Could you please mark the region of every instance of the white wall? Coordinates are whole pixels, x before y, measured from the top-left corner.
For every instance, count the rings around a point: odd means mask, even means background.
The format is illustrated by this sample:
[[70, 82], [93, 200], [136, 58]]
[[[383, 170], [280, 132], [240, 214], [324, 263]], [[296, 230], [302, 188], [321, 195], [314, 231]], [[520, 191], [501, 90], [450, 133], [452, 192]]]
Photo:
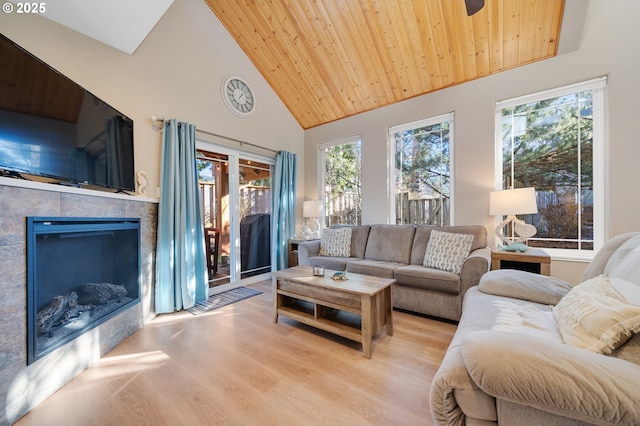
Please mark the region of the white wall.
[[[637, 170], [640, 151], [636, 122], [640, 109], [640, 57], [637, 52], [639, 38], [640, 2], [633, 0], [618, 0], [615, 4], [602, 0], [567, 0], [567, 12], [575, 12], [574, 6], [588, 5], [582, 34], [577, 49], [559, 56], [351, 117], [305, 131], [305, 194], [311, 199], [317, 194], [317, 144], [355, 134], [362, 134], [363, 180], [363, 223], [383, 223], [387, 221], [386, 169], [387, 127], [455, 111], [454, 194], [454, 225], [484, 224], [492, 238], [495, 219], [488, 214], [489, 193], [494, 187], [494, 118], [495, 102], [605, 75], [609, 75], [608, 94], [609, 129], [608, 142], [607, 237], [639, 229], [636, 212], [640, 211], [640, 199], [637, 195], [639, 182]], [[578, 281], [585, 267], [584, 263], [552, 261], [552, 274], [574, 282]], [[574, 16], [564, 17], [567, 22]]]
[[[0, 32], [134, 120], [136, 170], [146, 170], [149, 178], [148, 197], [135, 197], [137, 201], [156, 197], [156, 189], [159, 185], [161, 136], [158, 125], [151, 122], [151, 115], [184, 120], [195, 124], [201, 129], [274, 149], [291, 151], [303, 161], [304, 131], [202, 0], [176, 0], [133, 56], [121, 52], [39, 16], [0, 13]], [[152, 285], [155, 233], [143, 232], [143, 263], [144, 274], [142, 303], [95, 329], [36, 363], [26, 367], [24, 314], [18, 309], [3, 309], [3, 346], [0, 350], [0, 424], [11, 423], [68, 381], [138, 328], [152, 311]], [[24, 288], [26, 264], [24, 258], [24, 216], [85, 215], [98, 208], [102, 215], [139, 216], [149, 227], [157, 221], [155, 204], [147, 210], [126, 207], [131, 201], [92, 197], [103, 193], [81, 189], [60, 195], [49, 191], [17, 190], [10, 186], [21, 182], [3, 177], [12, 183], [0, 182], [0, 193], [11, 199], [0, 202], [0, 210], [8, 217], [2, 218], [3, 262], [13, 272], [3, 275], [2, 291], [18, 294], [14, 301], [17, 307], [26, 306]], [[223, 105], [220, 84], [227, 75], [241, 76], [251, 84], [257, 99], [255, 113], [246, 119], [237, 118]], [[26, 200], [10, 195], [29, 194]], [[94, 193], [79, 195], [76, 191]], [[150, 203], [132, 203], [146, 206]]]
[[[609, 236], [637, 229], [635, 218], [640, 202], [636, 196], [638, 181], [634, 168], [640, 155], [634, 123], [640, 109], [640, 55], [636, 54], [640, 16], [640, 2], [633, 0], [617, 0], [614, 8], [604, 0], [590, 0], [578, 49], [551, 59], [501, 73], [305, 131], [298, 124], [203, 1], [176, 0], [134, 55], [128, 55], [35, 15], [0, 14], [0, 26], [2, 33], [134, 119], [136, 143], [136, 169], [149, 172], [149, 196], [153, 196], [159, 180], [160, 134], [148, 119], [152, 115], [176, 118], [194, 123], [202, 129], [276, 149], [288, 150], [298, 155], [300, 175], [298, 200], [317, 197], [317, 143], [362, 133], [363, 165], [363, 219], [365, 223], [387, 222], [386, 169], [387, 127], [452, 111], [455, 115], [455, 224], [482, 224], [493, 230], [493, 218], [488, 215], [488, 192], [493, 188], [494, 174], [493, 140], [494, 136], [493, 113], [496, 101], [601, 76], [608, 75], [609, 146], [607, 203]], [[228, 75], [239, 75], [251, 83], [257, 97], [257, 111], [248, 119], [239, 118], [227, 111], [220, 96], [220, 83]], [[552, 273], [577, 281], [584, 264], [552, 262]], [[567, 11], [574, 11], [569, 6], [588, 2], [584, 0], [567, 0]]]
[[[204, 1], [176, 0], [132, 56], [36, 15], [0, 14], [0, 27], [3, 34], [134, 120], [136, 170], [146, 170], [149, 177], [149, 197], [156, 197], [156, 189], [159, 185], [160, 135], [157, 124], [151, 124], [150, 116], [174, 118], [196, 124], [201, 129], [278, 150], [287, 150], [299, 155], [299, 162], [303, 161], [303, 130], [209, 8]], [[223, 79], [230, 75], [240, 76], [250, 83], [256, 96], [256, 110], [249, 118], [243, 119], [235, 116], [223, 104], [220, 88]]]

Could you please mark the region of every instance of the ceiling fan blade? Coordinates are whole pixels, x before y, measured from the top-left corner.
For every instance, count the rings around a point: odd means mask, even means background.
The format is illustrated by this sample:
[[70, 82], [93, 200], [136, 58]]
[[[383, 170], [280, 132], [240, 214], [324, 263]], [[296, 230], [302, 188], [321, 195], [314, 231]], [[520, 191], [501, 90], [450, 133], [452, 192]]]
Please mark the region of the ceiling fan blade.
[[467, 16], [471, 16], [479, 11], [484, 5], [484, 0], [465, 0], [465, 3], [467, 11]]

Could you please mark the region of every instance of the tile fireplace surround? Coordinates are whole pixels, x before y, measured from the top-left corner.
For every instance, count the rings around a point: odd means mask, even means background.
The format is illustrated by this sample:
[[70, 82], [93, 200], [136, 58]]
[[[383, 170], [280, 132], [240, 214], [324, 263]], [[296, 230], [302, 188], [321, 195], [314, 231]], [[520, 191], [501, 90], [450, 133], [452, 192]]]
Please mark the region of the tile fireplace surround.
[[[7, 178], [0, 178], [0, 425], [11, 424], [133, 333], [154, 316], [153, 307], [153, 280], [158, 204], [154, 200], [132, 196], [108, 194], [100, 192], [73, 188], [61, 188], [55, 185], [24, 183]], [[27, 334], [26, 220], [26, 216], [75, 217], [139, 217], [141, 234], [141, 303], [137, 304], [32, 364], [27, 367]]]

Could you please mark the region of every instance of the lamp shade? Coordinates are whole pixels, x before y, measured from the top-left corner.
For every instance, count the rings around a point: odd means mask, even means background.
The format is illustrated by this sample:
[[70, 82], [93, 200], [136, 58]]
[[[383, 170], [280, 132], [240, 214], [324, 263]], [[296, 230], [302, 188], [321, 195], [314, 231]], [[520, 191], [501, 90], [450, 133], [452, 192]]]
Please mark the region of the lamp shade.
[[533, 214], [537, 213], [537, 205], [534, 186], [533, 187], [522, 188], [492, 191], [490, 194], [490, 215], [506, 215]]
[[303, 201], [303, 217], [323, 217], [323, 205], [322, 201], [316, 200], [311, 201]]

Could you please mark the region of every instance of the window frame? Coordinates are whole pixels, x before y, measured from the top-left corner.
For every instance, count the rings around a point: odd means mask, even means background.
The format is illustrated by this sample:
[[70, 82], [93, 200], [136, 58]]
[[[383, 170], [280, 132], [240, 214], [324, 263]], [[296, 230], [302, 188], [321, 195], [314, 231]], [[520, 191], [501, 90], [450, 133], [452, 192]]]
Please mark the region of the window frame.
[[[606, 167], [606, 155], [608, 144], [606, 136], [608, 132], [608, 121], [606, 100], [607, 76], [598, 78], [518, 97], [496, 102], [495, 107], [495, 143], [494, 147], [495, 161], [495, 178], [494, 189], [498, 190], [502, 189], [503, 176], [502, 139], [502, 110], [524, 104], [562, 96], [588, 90], [592, 90], [593, 128], [593, 216], [594, 225], [593, 250], [577, 249], [543, 248], [555, 260], [590, 261], [602, 246], [609, 233], [607, 226], [606, 195], [606, 189], [608, 182], [608, 171]], [[494, 217], [495, 225], [499, 224], [502, 218]]]
[[388, 127], [387, 136], [387, 159], [388, 163], [387, 190], [388, 207], [387, 216], [389, 219], [389, 223], [394, 224], [397, 222], [396, 212], [395, 187], [395, 176], [396, 172], [395, 161], [395, 142], [394, 135], [399, 132], [440, 124], [444, 122], [449, 122], [449, 169], [450, 173], [449, 182], [450, 187], [449, 226], [455, 225], [455, 124], [455, 114], [453, 111], [444, 114]]
[[[326, 171], [325, 154], [327, 149], [337, 146], [356, 143], [360, 143], [360, 185], [361, 189], [360, 198], [360, 209], [362, 208], [362, 134], [358, 134], [320, 143], [316, 146], [318, 151], [317, 156], [318, 161], [317, 168], [319, 176], [318, 182], [317, 195], [318, 199], [322, 201], [323, 209], [323, 219], [321, 225], [322, 228], [327, 226], [327, 212], [325, 195], [326, 181]], [[360, 210], [360, 223], [362, 221], [362, 210]]]

